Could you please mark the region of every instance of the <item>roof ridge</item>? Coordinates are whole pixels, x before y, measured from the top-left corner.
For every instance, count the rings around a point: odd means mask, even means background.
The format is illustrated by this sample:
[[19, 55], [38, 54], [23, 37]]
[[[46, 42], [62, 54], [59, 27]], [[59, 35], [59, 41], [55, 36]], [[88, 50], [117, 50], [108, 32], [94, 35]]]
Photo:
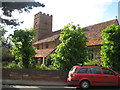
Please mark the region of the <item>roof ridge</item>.
[[60, 32], [61, 30], [62, 29], [51, 32], [53, 33]]
[[84, 28], [85, 28], [98, 25], [101, 24], [107, 23], [113, 21], [117, 21], [118, 25], [119, 24], [117, 19], [111, 19], [113, 20], [104, 21], [96, 24], [90, 25], [83, 27]]

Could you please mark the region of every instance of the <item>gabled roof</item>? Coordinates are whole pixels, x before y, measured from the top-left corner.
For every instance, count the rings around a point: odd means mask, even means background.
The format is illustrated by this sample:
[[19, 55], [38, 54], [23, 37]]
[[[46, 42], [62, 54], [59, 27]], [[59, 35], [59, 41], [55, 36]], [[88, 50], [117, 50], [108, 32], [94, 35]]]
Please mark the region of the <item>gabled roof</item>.
[[41, 50], [36, 50], [37, 54], [33, 57], [45, 57], [52, 53], [55, 49], [39, 49]]
[[49, 37], [47, 37], [38, 41], [34, 42], [33, 45], [39, 44], [43, 43], [50, 42], [54, 41], [59, 38], [60, 34], [55, 34], [57, 35], [53, 35]]
[[87, 46], [100, 45], [101, 45], [102, 40], [101, 33], [102, 35], [102, 30], [109, 26], [113, 24], [118, 25], [119, 25], [117, 19], [114, 19], [112, 20], [100, 23], [93, 25], [85, 27], [84, 26], [83, 32], [87, 33], [86, 34], [87, 39], [88, 38]]
[[[87, 46], [100, 45], [101, 45], [102, 37], [101, 38], [102, 30], [109, 26], [113, 24], [118, 25], [119, 25], [118, 20], [116, 19], [115, 19], [108, 21], [104, 22], [89, 26], [85, 27], [84, 26], [83, 32], [87, 33], [86, 34], [87, 39], [88, 38]], [[62, 30], [60, 30], [56, 31], [51, 33], [53, 34], [47, 35], [44, 37], [42, 37], [44, 38], [40, 40], [33, 43], [33, 45], [39, 44], [42, 43], [54, 41], [59, 38], [61, 31]]]

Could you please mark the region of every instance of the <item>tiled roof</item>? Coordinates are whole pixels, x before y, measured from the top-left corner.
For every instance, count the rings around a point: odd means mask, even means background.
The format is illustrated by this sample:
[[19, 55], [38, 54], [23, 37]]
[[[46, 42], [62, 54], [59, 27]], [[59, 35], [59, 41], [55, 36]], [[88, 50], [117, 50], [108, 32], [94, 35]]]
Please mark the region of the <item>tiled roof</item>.
[[[101, 36], [103, 28], [104, 29], [108, 26], [113, 24], [118, 25], [118, 22], [115, 18], [114, 20], [112, 20], [104, 22], [89, 26], [85, 27], [84, 26], [83, 32], [87, 33], [86, 34], [87, 39], [88, 38], [87, 46], [101, 45], [102, 37]], [[61, 30], [57, 31], [56, 31], [51, 34], [47, 35], [40, 40], [33, 43], [33, 45], [39, 44], [42, 43], [54, 41], [58, 39], [60, 35], [61, 31]], [[39, 50], [36, 50], [37, 54], [36, 53], [35, 57], [45, 57], [52, 53], [55, 49], [43, 49]]]
[[87, 46], [97, 45], [101, 45], [102, 37], [101, 38], [102, 30], [109, 26], [113, 24], [118, 25], [118, 21], [115, 19], [113, 20], [112, 20], [100, 23], [93, 25], [85, 27], [84, 28], [83, 32], [87, 33], [86, 34], [87, 39], [88, 38]]
[[[104, 29], [108, 26], [113, 24], [118, 25], [118, 23], [117, 19], [115, 19], [108, 21], [104, 22], [89, 26], [83, 28], [85, 29], [82, 31], [86, 33], [86, 37], [88, 38], [87, 46], [97, 45], [101, 45], [102, 37], [101, 36], [103, 28]], [[54, 41], [59, 38], [61, 30], [60, 30], [53, 32], [53, 33], [48, 36], [48, 35], [44, 37], [42, 37], [44, 38], [40, 40], [33, 43], [33, 45], [39, 44], [42, 43]]]
[[54, 41], [59, 38], [60, 34], [57, 34], [53, 35], [49, 37], [47, 37], [38, 41], [34, 42], [33, 45], [39, 44], [42, 43]]
[[52, 53], [55, 49], [39, 49], [41, 50], [36, 50], [37, 54], [33, 57], [45, 57]]

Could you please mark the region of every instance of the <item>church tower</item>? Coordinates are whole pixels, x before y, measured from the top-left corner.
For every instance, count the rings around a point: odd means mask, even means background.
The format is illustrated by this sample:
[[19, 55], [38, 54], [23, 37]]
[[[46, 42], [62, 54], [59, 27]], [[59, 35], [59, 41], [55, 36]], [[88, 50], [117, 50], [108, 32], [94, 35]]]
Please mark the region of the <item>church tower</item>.
[[37, 41], [43, 38], [43, 36], [47, 35], [48, 34], [52, 33], [52, 15], [47, 14], [41, 12], [37, 13], [34, 17], [34, 24], [35, 36], [35, 40], [33, 41]]

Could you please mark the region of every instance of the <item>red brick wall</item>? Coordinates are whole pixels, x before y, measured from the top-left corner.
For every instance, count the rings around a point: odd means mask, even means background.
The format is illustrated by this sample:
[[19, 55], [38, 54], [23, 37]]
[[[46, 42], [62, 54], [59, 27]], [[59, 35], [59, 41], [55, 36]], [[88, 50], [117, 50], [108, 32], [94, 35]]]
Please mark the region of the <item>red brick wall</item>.
[[63, 71], [49, 70], [41, 70], [27, 69], [2, 69], [2, 76], [3, 80], [21, 80], [36, 81], [53, 81], [62, 82], [66, 82], [67, 77], [68, 73], [67, 71]]

